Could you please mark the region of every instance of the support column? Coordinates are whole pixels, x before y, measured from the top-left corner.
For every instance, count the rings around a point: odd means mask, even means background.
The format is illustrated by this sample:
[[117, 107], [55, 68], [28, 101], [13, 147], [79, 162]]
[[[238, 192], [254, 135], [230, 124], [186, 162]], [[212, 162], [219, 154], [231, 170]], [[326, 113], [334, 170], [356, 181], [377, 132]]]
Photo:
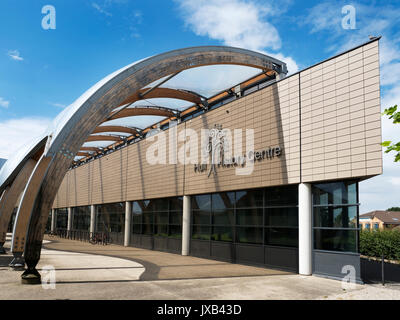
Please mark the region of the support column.
[[56, 230], [56, 213], [55, 209], [52, 209], [51, 212], [51, 233], [54, 233]]
[[90, 232], [92, 236], [95, 231], [95, 221], [96, 207], [95, 205], [91, 205], [90, 208]]
[[66, 210], [68, 210], [68, 217], [67, 228], [67, 232], [68, 236], [69, 234], [72, 229], [72, 221], [73, 217], [72, 212], [72, 208], [70, 207]]
[[132, 209], [132, 202], [128, 201], [125, 204], [125, 223], [124, 242], [124, 246], [129, 246], [130, 242], [131, 232], [131, 227]]
[[306, 275], [312, 275], [312, 191], [311, 184], [307, 183], [300, 183], [299, 186], [299, 274]]
[[183, 207], [182, 228], [182, 255], [187, 255], [189, 254], [190, 246], [190, 241], [191, 233], [190, 235], [191, 215], [191, 197], [189, 196], [183, 196]]

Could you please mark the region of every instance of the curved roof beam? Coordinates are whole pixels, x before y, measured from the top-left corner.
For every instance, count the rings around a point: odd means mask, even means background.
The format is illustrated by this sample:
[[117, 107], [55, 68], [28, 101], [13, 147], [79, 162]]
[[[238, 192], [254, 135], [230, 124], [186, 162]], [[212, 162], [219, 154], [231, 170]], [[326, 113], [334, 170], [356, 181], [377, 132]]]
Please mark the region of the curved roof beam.
[[127, 98], [120, 104], [116, 107], [120, 107], [126, 104], [131, 104], [135, 102], [143, 99], [160, 98], [170, 98], [182, 100], [191, 102], [195, 104], [203, 104], [202, 98], [203, 97], [193, 92], [190, 92], [185, 90], [160, 87], [158, 87], [149, 92], [144, 96], [142, 95], [151, 88], [145, 88], [138, 91], [131, 95]]
[[140, 130], [136, 128], [134, 128], [123, 126], [99, 126], [92, 132], [95, 133], [114, 132], [118, 132], [127, 133], [133, 135], [135, 135], [139, 134]]
[[92, 135], [87, 138], [86, 142], [99, 141], [120, 141], [121, 139], [121, 137], [120, 136], [108, 135]]
[[76, 156], [80, 156], [87, 157], [91, 156], [92, 154], [87, 152], [83, 152], [79, 151], [81, 152], [77, 152]]
[[168, 117], [177, 116], [179, 113], [179, 111], [174, 109], [164, 107], [156, 106], [138, 106], [136, 107], [132, 107], [119, 110], [111, 114], [103, 123], [107, 121], [122, 118], [134, 116], [148, 115], [157, 116]]
[[97, 152], [101, 151], [101, 148], [93, 147], [82, 147], [81, 146], [80, 151], [90, 151]]

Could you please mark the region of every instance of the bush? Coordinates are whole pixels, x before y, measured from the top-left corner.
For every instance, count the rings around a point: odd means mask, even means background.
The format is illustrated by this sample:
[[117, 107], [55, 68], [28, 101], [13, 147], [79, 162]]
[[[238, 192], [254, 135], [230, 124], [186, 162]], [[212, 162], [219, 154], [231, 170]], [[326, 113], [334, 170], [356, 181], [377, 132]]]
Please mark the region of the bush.
[[366, 231], [364, 230], [360, 232], [360, 254], [367, 256], [376, 257], [380, 258], [383, 253], [385, 259], [396, 260], [400, 260], [400, 231], [396, 230], [380, 230]]

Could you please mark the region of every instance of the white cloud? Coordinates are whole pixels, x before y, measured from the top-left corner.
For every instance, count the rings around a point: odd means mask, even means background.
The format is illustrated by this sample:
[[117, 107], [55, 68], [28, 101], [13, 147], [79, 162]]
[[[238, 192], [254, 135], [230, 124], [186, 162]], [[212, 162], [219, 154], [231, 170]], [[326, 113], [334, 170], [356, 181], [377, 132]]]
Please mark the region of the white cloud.
[[52, 119], [46, 118], [27, 117], [25, 118], [21, 118], [8, 120], [0, 122], [0, 158], [8, 158], [20, 148], [29, 141], [30, 141], [32, 137], [40, 136], [52, 122]]
[[50, 105], [60, 108], [66, 108], [67, 106], [67, 105], [59, 103], [50, 103]]
[[18, 61], [23, 61], [24, 59], [20, 56], [20, 52], [17, 50], [12, 50], [8, 51], [8, 56], [12, 59]]
[[181, 12], [186, 26], [190, 28], [196, 35], [209, 37], [210, 39], [217, 40], [228, 46], [240, 47], [265, 53], [268, 51], [271, 56], [281, 59], [288, 64], [288, 68], [291, 73], [298, 71], [298, 67], [293, 58], [288, 57], [281, 53], [274, 53], [272, 52], [280, 49], [282, 44], [278, 30], [267, 20], [283, 10], [274, 7], [273, 2], [263, 2], [239, 0], [176, 0], [180, 5]]
[[186, 0], [181, 2], [181, 6], [185, 13], [185, 23], [198, 35], [203, 36], [207, 36], [212, 39], [223, 41], [226, 45], [233, 46], [241, 46], [253, 50], [259, 50], [266, 47], [276, 50], [281, 47], [281, 40], [275, 27], [263, 19], [268, 13], [268, 10], [263, 10], [254, 3], [237, 0], [218, 0], [208, 1]]
[[98, 12], [107, 16], [110, 17], [112, 16], [112, 14], [104, 9], [104, 6], [102, 6], [98, 4], [93, 2], [92, 5], [92, 7], [96, 9]]
[[390, 181], [393, 185], [400, 186], [400, 177], [394, 177], [390, 179]]
[[0, 107], [7, 108], [9, 107], [9, 103], [11, 102], [5, 100], [4, 98], [0, 97]]

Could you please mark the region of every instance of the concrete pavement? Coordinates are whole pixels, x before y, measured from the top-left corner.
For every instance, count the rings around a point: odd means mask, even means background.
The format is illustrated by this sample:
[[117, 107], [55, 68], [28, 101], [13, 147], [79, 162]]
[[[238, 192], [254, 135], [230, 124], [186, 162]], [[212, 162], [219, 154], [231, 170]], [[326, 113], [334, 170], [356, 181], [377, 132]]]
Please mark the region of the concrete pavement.
[[340, 281], [310, 276], [303, 276], [274, 270], [227, 263], [135, 248], [126, 248], [114, 245], [106, 246], [92, 245], [81, 242], [54, 238], [54, 242], [45, 244], [39, 268], [48, 265], [54, 266], [56, 270], [56, 280], [55, 289], [45, 289], [40, 285], [21, 285], [20, 280], [21, 272], [11, 271], [7, 266], [7, 260], [11, 259], [11, 254], [0, 256], [0, 299], [119, 299], [156, 300], [160, 299], [175, 300], [191, 299], [196, 300], [218, 299], [239, 300], [243, 299], [284, 300], [300, 299], [305, 300], [318, 299], [323, 300], [332, 299], [336, 300], [353, 299], [400, 299], [400, 288], [396, 286], [364, 285], [357, 285], [353, 288], [344, 290]]

